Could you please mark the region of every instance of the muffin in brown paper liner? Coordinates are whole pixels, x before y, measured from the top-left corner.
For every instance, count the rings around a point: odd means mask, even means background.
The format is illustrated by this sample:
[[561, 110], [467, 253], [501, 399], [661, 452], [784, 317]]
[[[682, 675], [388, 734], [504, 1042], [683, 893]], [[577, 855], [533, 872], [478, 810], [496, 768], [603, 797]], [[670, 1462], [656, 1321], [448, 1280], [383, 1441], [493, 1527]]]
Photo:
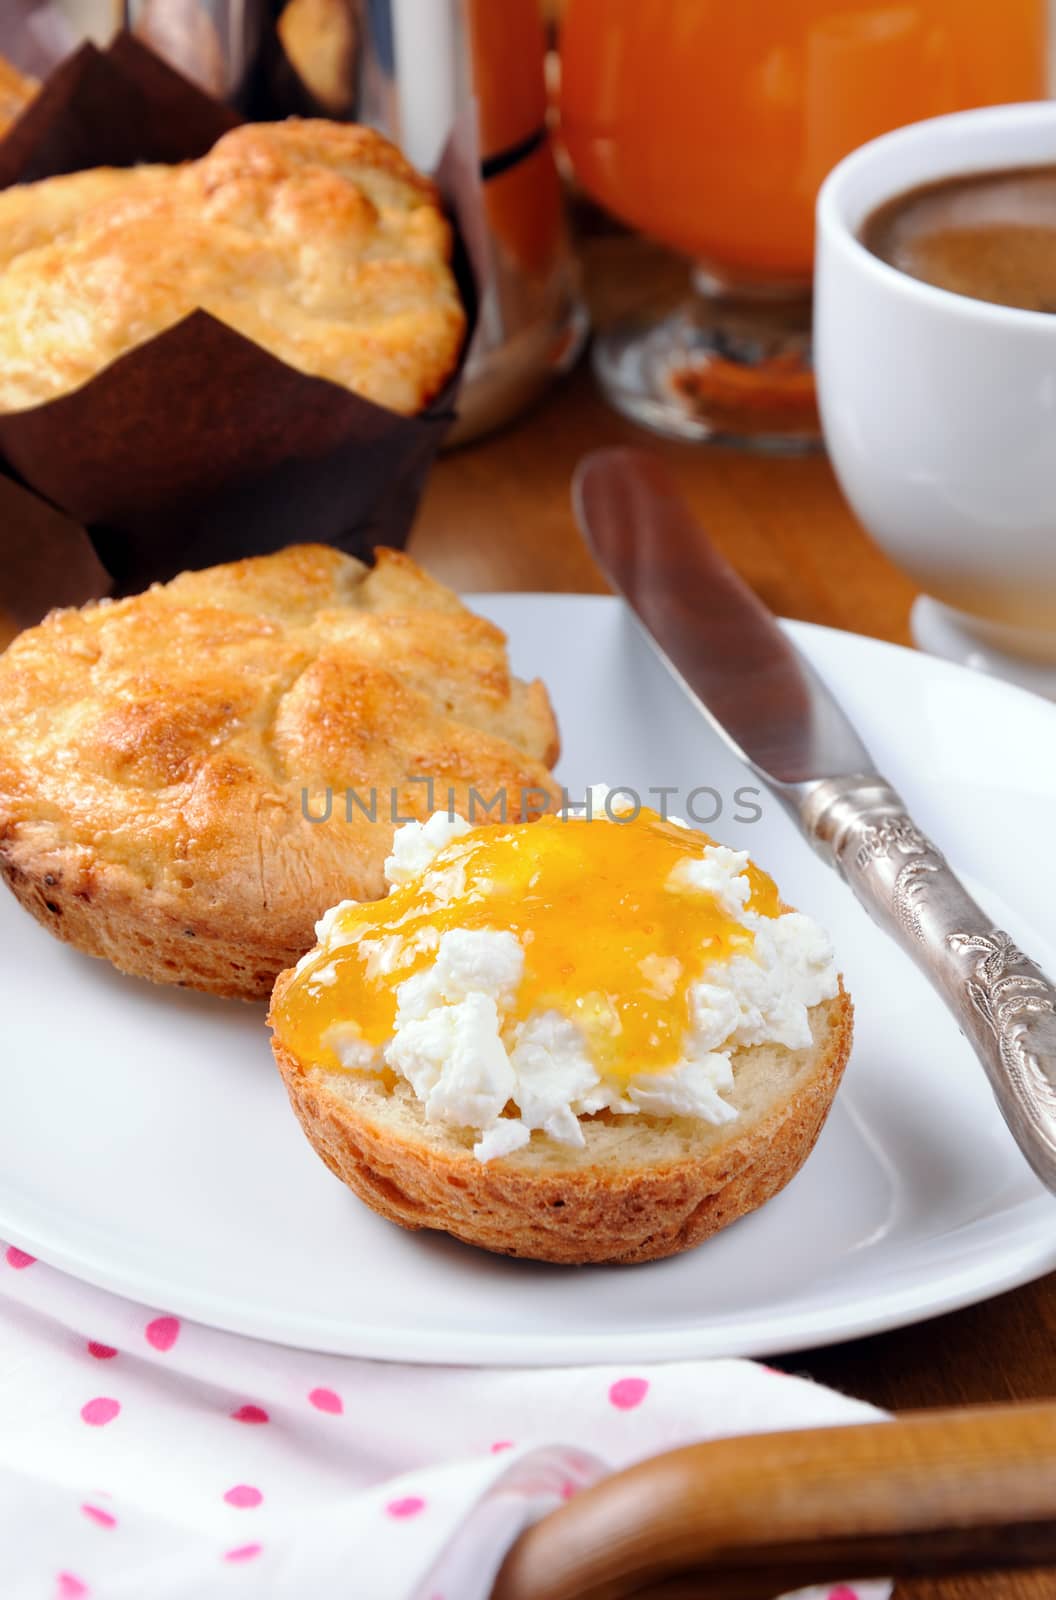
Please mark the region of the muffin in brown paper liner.
[[[462, 363], [433, 401], [416, 416], [400, 416], [327, 380], [301, 373], [204, 311], [198, 311], [112, 362], [81, 387], [45, 404], [0, 415], [0, 471], [9, 479], [0, 502], [0, 540], [20, 550], [26, 597], [7, 609], [47, 609], [47, 574], [29, 570], [40, 527], [40, 561], [55, 562], [51, 509], [82, 528], [115, 593], [133, 592], [179, 571], [272, 551], [305, 538], [366, 557], [377, 543], [403, 547], [427, 473], [453, 417]], [[86, 44], [56, 70], [0, 143], [0, 187], [100, 165], [196, 159], [241, 119], [195, 87], [128, 35], [120, 35], [106, 53]], [[478, 294], [470, 254], [475, 239], [473, 151], [460, 149], [455, 137], [437, 178], [455, 225], [455, 270], [468, 321], [464, 357]], [[72, 596], [65, 581], [61, 602], [93, 598], [97, 583]]]

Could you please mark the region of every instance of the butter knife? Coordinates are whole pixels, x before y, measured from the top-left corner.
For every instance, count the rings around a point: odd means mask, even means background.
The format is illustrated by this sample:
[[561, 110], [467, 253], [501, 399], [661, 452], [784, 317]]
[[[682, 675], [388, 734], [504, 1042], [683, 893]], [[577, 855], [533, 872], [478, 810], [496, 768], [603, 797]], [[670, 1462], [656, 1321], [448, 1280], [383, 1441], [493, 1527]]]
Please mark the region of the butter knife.
[[573, 482], [573, 505], [590, 550], [616, 591], [625, 599], [661, 659], [692, 696], [720, 736], [787, 808], [819, 855], [840, 873], [874, 921], [900, 945], [932, 982], [977, 1053], [1007, 1124], [1034, 1172], [1056, 1193], [1056, 987], [973, 900], [937, 848], [914, 823], [900, 795], [878, 772], [870, 754], [833, 695], [783, 632], [765, 605], [718, 554], [656, 459], [643, 451], [617, 447], [593, 452], [580, 463]]

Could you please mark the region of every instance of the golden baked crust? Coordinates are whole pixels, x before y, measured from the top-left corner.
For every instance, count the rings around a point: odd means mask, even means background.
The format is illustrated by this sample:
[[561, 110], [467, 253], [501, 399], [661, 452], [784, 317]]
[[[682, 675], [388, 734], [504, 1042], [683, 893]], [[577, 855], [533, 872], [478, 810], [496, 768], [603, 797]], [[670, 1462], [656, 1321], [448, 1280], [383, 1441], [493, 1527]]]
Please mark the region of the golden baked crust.
[[23, 905], [59, 937], [136, 975], [246, 998], [265, 998], [278, 973], [312, 944], [314, 920], [343, 897], [374, 898], [385, 892], [382, 867], [394, 832], [391, 797], [400, 818], [423, 817], [449, 802], [466, 815], [471, 786], [488, 801], [505, 788], [514, 816], [524, 789], [556, 791], [548, 770], [558, 755], [556, 727], [545, 688], [510, 677], [503, 635], [400, 553], [380, 549], [374, 568], [326, 547], [300, 546], [269, 556], [190, 573], [129, 599], [60, 611], [18, 637], [0, 659], [0, 870]]
[[[849, 1057], [853, 1031], [853, 1006], [841, 983], [839, 996], [812, 1009], [813, 1046], [795, 1052], [773, 1044], [734, 1053], [734, 1089], [728, 1097], [740, 1112], [738, 1120], [718, 1128], [699, 1119], [604, 1114], [583, 1120], [586, 1149], [575, 1150], [538, 1136], [516, 1153], [481, 1165], [472, 1155], [473, 1132], [427, 1124], [421, 1103], [403, 1081], [389, 1087], [374, 1074], [329, 1071], [300, 1062], [273, 1036], [273, 1050], [296, 1116], [324, 1163], [372, 1209], [408, 1230], [436, 1229], [493, 1252], [563, 1264], [646, 1262], [683, 1252], [766, 1202], [788, 1183], [808, 1157], [824, 1124]], [[278, 979], [276, 999], [291, 975]]]
[[112, 361], [200, 307], [302, 372], [326, 378], [400, 414], [415, 414], [437, 393], [456, 366], [466, 319], [451, 269], [451, 237], [434, 185], [415, 171], [392, 144], [372, 129], [322, 120], [240, 126], [224, 135], [203, 159], [180, 166], [97, 169], [10, 188], [0, 194], [0, 411], [10, 412], [48, 401], [86, 382]]
[[14, 122], [39, 89], [39, 81], [21, 73], [4, 57], [0, 55], [0, 136]]
[[346, 0], [287, 0], [276, 24], [276, 31], [286, 56], [303, 85], [322, 109], [336, 116], [346, 113], [354, 102], [358, 32], [357, 12]]

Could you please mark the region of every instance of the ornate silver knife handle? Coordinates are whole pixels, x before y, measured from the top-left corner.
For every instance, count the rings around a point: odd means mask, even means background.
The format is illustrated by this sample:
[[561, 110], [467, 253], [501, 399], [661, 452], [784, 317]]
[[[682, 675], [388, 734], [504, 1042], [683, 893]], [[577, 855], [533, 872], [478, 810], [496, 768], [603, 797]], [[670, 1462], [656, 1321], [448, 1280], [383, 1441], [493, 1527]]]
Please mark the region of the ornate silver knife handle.
[[871, 917], [900, 943], [943, 996], [984, 1067], [1005, 1120], [1034, 1171], [1056, 1193], [1056, 987], [972, 899], [935, 846], [916, 827], [897, 792], [874, 774], [806, 782], [787, 795], [818, 852], [837, 867]]

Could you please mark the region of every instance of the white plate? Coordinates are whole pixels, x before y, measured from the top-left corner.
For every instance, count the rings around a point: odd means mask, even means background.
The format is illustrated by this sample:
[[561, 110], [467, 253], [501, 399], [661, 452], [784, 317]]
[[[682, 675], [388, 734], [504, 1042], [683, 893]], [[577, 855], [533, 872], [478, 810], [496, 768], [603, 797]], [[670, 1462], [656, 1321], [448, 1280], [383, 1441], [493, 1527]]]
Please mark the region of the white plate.
[[[555, 1268], [491, 1257], [432, 1233], [407, 1234], [372, 1215], [324, 1169], [295, 1124], [271, 1061], [262, 1010], [129, 980], [55, 942], [5, 895], [0, 901], [5, 978], [3, 1071], [0, 1075], [0, 1235], [88, 1280], [156, 1307], [221, 1327], [317, 1350], [414, 1361], [535, 1364], [786, 1352], [910, 1322], [1023, 1283], [1056, 1264], [1056, 1206], [1021, 1161], [970, 1050], [925, 982], [811, 853], [772, 801], [754, 825], [731, 823], [732, 791], [748, 780], [642, 642], [618, 602], [605, 598], [489, 595], [475, 603], [508, 630], [515, 666], [526, 675], [544, 666], [564, 731], [563, 779], [574, 792], [594, 780], [637, 787], [710, 785], [730, 798], [713, 832], [747, 848], [775, 873], [787, 897], [830, 927], [857, 1007], [857, 1043], [842, 1091], [814, 1155], [782, 1196], [691, 1254], [650, 1266], [616, 1269]], [[792, 625], [791, 633], [838, 693], [887, 773], [990, 910], [1036, 958], [1054, 965], [1054, 848], [1056, 708], [1021, 691], [918, 654], [813, 626]]]

